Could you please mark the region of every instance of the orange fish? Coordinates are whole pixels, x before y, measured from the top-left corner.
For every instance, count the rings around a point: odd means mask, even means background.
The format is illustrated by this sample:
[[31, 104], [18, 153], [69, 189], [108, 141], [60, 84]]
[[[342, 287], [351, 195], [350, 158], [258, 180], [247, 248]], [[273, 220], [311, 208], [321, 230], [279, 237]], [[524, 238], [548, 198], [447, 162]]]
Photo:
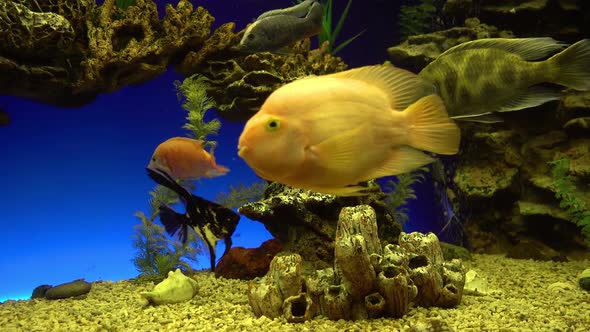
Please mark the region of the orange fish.
[[273, 92], [264, 103], [259, 111], [247, 122], [239, 139], [238, 153], [255, 172], [263, 178], [296, 187], [324, 193], [347, 196], [364, 195], [367, 188], [356, 185], [362, 181], [408, 172], [432, 162], [432, 158], [420, 150], [449, 155], [459, 152], [460, 130], [448, 116], [440, 96], [435, 95], [433, 86], [412, 73], [389, 65], [378, 65], [358, 68], [334, 74], [304, 78], [285, 85]]
[[184, 137], [175, 137], [167, 140], [159, 145], [155, 150], [147, 167], [153, 170], [161, 169], [177, 180], [192, 180], [204, 177], [209, 178], [225, 175], [230, 170], [222, 165], [217, 165], [213, 154], [214, 148], [209, 152], [205, 151], [202, 145], [203, 141]]

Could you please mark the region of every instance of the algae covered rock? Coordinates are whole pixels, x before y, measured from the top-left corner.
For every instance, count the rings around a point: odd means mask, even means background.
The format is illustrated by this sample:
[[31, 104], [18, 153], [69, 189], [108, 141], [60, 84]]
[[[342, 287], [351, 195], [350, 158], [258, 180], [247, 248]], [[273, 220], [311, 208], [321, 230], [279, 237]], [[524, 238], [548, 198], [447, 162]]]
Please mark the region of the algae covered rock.
[[46, 57], [51, 56], [55, 53], [62, 53], [70, 48], [76, 36], [74, 29], [66, 17], [57, 13], [51, 12], [39, 12], [29, 9], [25, 4], [14, 1], [2, 1], [0, 4], [0, 29], [0, 51], [5, 54], [15, 54], [27, 57]]
[[74, 281], [62, 284], [49, 288], [45, 293], [45, 298], [50, 299], [62, 299], [79, 296], [86, 294], [91, 291], [92, 284], [87, 282], [83, 279], [79, 279]]
[[503, 38], [513, 37], [512, 33], [508, 31], [500, 31], [495, 27], [480, 23], [477, 18], [472, 18], [465, 21], [465, 27], [454, 27], [449, 29], [421, 35], [411, 36], [401, 44], [388, 48], [387, 51], [392, 59], [392, 63], [397, 66], [405, 68], [413, 72], [418, 73], [429, 63], [435, 59], [443, 52], [452, 47], [465, 42], [483, 38], [490, 38], [494, 37]]
[[246, 204], [237, 210], [242, 214], [250, 219], [260, 221], [275, 238], [281, 242], [284, 251], [298, 253], [317, 269], [333, 266], [334, 254], [334, 240], [340, 212], [343, 207], [356, 206], [360, 204], [367, 204], [374, 209], [378, 226], [379, 238], [386, 243], [396, 243], [401, 231], [401, 226], [393, 218], [386, 206], [384, 194], [372, 195], [361, 197], [341, 197], [313, 192], [306, 190], [293, 188], [276, 183], [271, 183], [266, 190], [264, 198], [260, 201]]
[[79, 106], [92, 102], [98, 94], [113, 91], [127, 85], [144, 83], [162, 73], [172, 64], [178, 63], [189, 49], [199, 47], [209, 34], [213, 18], [203, 7], [194, 9], [189, 0], [180, 0], [176, 6], [167, 5], [165, 18], [159, 19], [156, 4], [151, 0], [135, 0], [132, 6], [125, 9], [119, 8], [113, 0], [106, 0], [99, 7], [94, 0], [55, 0], [41, 1], [17, 0], [19, 1], [0, 1], [0, 94], [14, 95], [60, 106]]
[[152, 291], [148, 292], [142, 292], [139, 294], [151, 303], [156, 305], [183, 302], [192, 299], [198, 290], [198, 283], [193, 279], [184, 275], [179, 268], [174, 271], [170, 271], [167, 278], [157, 285], [156, 285]]
[[266, 98], [280, 86], [300, 78], [311, 75], [322, 75], [346, 70], [346, 65], [341, 58], [333, 56], [328, 52], [327, 45], [311, 51], [308, 39], [299, 43], [299, 47], [295, 49], [293, 54], [281, 55], [268, 52], [263, 52], [245, 55], [235, 51], [234, 47], [239, 41], [244, 32], [233, 33], [234, 24], [226, 24], [216, 30], [199, 51], [189, 52], [179, 68], [180, 72], [186, 76], [198, 73], [207, 78], [207, 82], [210, 87], [206, 92], [214, 99], [222, 117], [231, 121], [244, 121], [257, 112]]

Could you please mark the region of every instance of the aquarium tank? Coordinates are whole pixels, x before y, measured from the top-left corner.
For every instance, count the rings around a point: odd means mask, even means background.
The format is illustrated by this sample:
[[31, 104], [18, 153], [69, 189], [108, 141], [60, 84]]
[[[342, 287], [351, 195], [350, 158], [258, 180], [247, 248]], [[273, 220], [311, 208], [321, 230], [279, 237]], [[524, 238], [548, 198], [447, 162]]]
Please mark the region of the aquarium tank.
[[590, 14], [590, 2], [583, 0], [171, 0], [0, 0], [0, 221], [3, 237], [0, 248], [0, 331], [586, 331], [590, 325]]

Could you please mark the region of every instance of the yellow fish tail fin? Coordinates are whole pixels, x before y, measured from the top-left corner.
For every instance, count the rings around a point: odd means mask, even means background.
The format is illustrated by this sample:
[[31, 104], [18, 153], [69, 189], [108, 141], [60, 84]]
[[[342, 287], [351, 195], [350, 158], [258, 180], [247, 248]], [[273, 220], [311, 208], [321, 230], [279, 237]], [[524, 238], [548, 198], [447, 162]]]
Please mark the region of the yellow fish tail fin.
[[410, 106], [404, 111], [408, 127], [408, 145], [417, 149], [433, 152], [439, 154], [450, 155], [455, 154], [459, 151], [460, 135], [460, 130], [453, 120], [449, 118], [441, 98], [437, 95], [433, 94], [422, 98]]
[[590, 90], [590, 39], [584, 39], [572, 45], [563, 51], [550, 58], [547, 62], [550, 66], [556, 70], [557, 74], [553, 82], [576, 90], [583, 91]]

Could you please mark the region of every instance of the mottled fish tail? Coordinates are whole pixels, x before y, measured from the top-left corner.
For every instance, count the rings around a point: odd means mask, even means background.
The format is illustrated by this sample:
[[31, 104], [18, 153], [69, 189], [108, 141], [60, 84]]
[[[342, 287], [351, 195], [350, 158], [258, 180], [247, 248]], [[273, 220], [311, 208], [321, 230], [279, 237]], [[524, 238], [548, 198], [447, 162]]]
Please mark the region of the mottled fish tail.
[[572, 45], [563, 51], [555, 55], [548, 60], [549, 65], [554, 65], [557, 69], [557, 76], [553, 82], [575, 90], [584, 91], [590, 90], [590, 39], [583, 39]]
[[449, 118], [442, 100], [438, 95], [432, 94], [420, 99], [405, 110], [409, 131], [408, 136], [408, 145], [414, 148], [439, 154], [448, 155], [456, 154], [459, 150], [460, 138], [460, 129], [453, 120]]
[[178, 238], [183, 244], [186, 243], [188, 236], [188, 226], [190, 222], [187, 216], [176, 212], [169, 207], [162, 204], [159, 208], [159, 217], [161, 222], [164, 226], [166, 231], [171, 237], [178, 236]]

